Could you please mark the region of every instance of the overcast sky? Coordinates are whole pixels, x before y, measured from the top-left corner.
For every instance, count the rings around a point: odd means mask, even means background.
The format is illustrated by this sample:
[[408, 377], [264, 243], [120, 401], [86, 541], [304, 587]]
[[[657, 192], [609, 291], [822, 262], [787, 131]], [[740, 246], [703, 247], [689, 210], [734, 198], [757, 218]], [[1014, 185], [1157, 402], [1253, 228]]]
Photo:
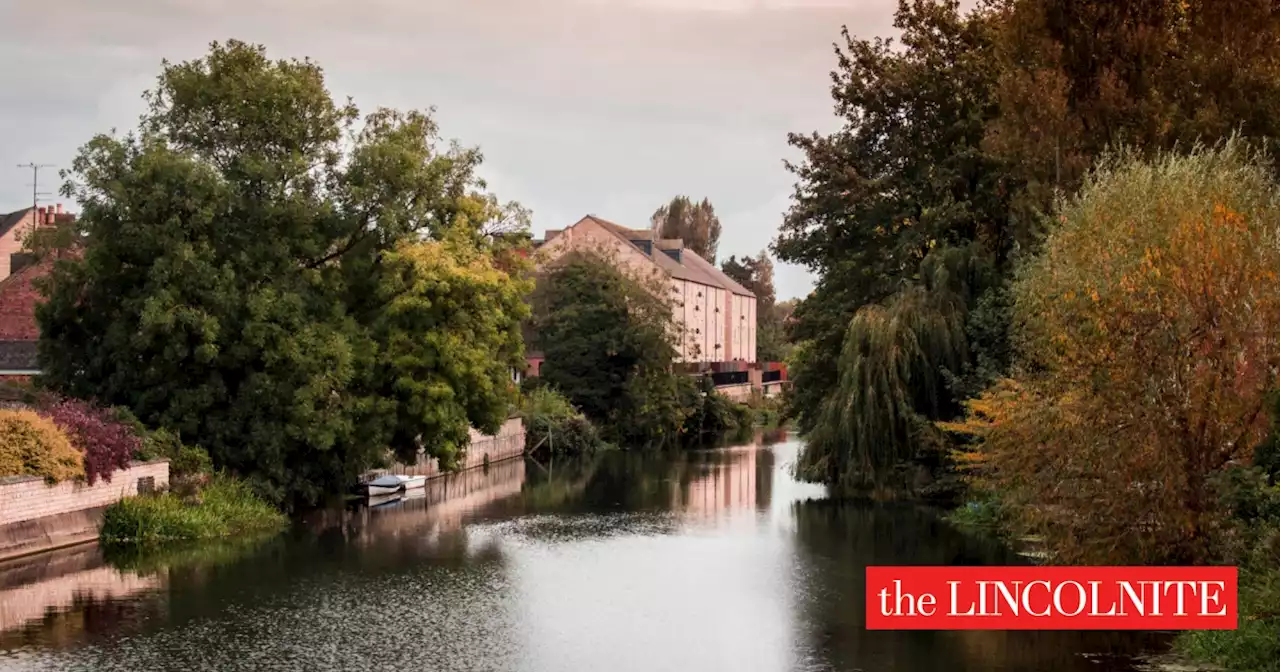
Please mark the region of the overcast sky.
[[[895, 0], [240, 0], [13, 0], [1, 2], [0, 85], [0, 212], [18, 209], [30, 203], [30, 174], [15, 167], [31, 161], [67, 167], [76, 149], [97, 132], [133, 128], [142, 109], [140, 94], [153, 83], [162, 57], [178, 61], [202, 55], [209, 41], [233, 38], [266, 44], [272, 57], [311, 56], [325, 68], [332, 93], [353, 96], [360, 109], [436, 107], [443, 135], [482, 149], [486, 159], [481, 172], [500, 198], [519, 201], [532, 210], [535, 233], [572, 224], [587, 212], [640, 228], [656, 208], [677, 193], [712, 199], [724, 227], [719, 256], [757, 253], [773, 240], [794, 183], [781, 161], [794, 155], [785, 134], [835, 128], [827, 76], [834, 63], [831, 47], [844, 23], [857, 35], [889, 35]], [[805, 269], [779, 266], [776, 276], [779, 299], [805, 295], [813, 284]]]

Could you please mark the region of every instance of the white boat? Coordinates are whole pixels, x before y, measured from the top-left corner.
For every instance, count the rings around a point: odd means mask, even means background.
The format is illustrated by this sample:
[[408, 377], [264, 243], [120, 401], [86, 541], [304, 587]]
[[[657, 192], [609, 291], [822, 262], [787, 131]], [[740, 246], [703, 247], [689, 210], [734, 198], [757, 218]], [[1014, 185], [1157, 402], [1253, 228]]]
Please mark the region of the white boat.
[[357, 489], [360, 493], [371, 497], [401, 492], [405, 489], [405, 485], [398, 476], [390, 475], [386, 475], [359, 485]]
[[405, 490], [420, 489], [425, 487], [426, 477], [421, 475], [412, 476], [406, 475], [396, 475], [395, 478], [399, 479]]

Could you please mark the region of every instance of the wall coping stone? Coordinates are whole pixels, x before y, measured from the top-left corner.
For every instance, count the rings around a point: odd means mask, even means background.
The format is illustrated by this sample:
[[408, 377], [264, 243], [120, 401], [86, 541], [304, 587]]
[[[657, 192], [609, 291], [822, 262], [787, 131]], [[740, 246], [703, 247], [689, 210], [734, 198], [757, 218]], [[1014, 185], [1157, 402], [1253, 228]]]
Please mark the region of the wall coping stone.
[[[10, 485], [36, 481], [45, 481], [44, 477], [28, 475], [17, 475], [15, 476], [6, 476], [0, 477], [0, 486]], [[131, 460], [127, 468], [132, 468], [170, 462], [170, 458], [166, 457], [148, 461]]]

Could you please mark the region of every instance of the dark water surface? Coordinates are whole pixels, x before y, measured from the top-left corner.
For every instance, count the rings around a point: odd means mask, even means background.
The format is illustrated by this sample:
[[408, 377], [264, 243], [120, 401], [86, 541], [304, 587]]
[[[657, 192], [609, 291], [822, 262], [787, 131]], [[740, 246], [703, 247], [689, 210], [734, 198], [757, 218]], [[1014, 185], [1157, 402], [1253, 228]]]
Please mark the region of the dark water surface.
[[1160, 645], [1158, 636], [1087, 633], [869, 632], [864, 629], [863, 571], [867, 564], [1009, 564], [1018, 559], [991, 542], [961, 535], [925, 509], [839, 505], [825, 501], [822, 488], [796, 482], [788, 476], [798, 445], [782, 443], [663, 457], [613, 453], [582, 461], [542, 463], [515, 460], [432, 483], [422, 497], [372, 509], [323, 512], [278, 539], [233, 541], [142, 556], [111, 556], [90, 545], [0, 566], [0, 670], [505, 670], [534, 672], [741, 671], [1128, 670], [1125, 654]]

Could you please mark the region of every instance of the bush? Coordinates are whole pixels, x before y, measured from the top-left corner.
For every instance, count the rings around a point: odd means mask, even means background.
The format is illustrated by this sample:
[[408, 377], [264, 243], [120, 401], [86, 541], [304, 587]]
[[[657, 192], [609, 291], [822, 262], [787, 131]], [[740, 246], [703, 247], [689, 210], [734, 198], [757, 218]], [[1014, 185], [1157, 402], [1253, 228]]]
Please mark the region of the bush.
[[109, 482], [114, 471], [127, 468], [141, 446], [141, 439], [132, 426], [118, 420], [113, 410], [98, 407], [82, 400], [50, 396], [41, 397], [37, 406], [40, 413], [48, 417], [66, 433], [74, 446], [83, 453], [85, 476], [91, 485], [100, 477]]
[[713, 444], [727, 437], [741, 437], [743, 433], [754, 428], [755, 414], [749, 406], [734, 401], [717, 392], [709, 376], [698, 379], [685, 378], [681, 386], [682, 405], [690, 411], [683, 421], [681, 429], [684, 446], [695, 447]]
[[211, 479], [195, 497], [185, 498], [170, 492], [126, 498], [105, 509], [101, 532], [103, 541], [110, 544], [151, 544], [170, 541], [216, 538], [279, 530], [288, 522], [285, 516], [254, 493], [245, 482], [222, 474]]
[[1212, 475], [1233, 463], [1247, 463], [1266, 432], [1265, 415], [1259, 414], [1276, 382], [1274, 371], [1280, 352], [1274, 326], [1280, 322], [1280, 247], [1280, 193], [1268, 163], [1236, 141], [1183, 156], [1165, 154], [1148, 161], [1122, 156], [1102, 164], [1076, 198], [1063, 205], [1059, 224], [1012, 288], [1021, 365], [1013, 378], [969, 406], [981, 439], [982, 475], [1029, 532], [1042, 532], [1062, 562], [1141, 563], [1213, 562], [1223, 521], [1213, 494]]
[[71, 443], [66, 435], [50, 420], [30, 411], [0, 409], [0, 476], [26, 475], [43, 477], [50, 483], [85, 477], [83, 457]]
[[1241, 671], [1280, 671], [1280, 531], [1280, 487], [1270, 484], [1267, 473], [1262, 469], [1230, 468], [1213, 479], [1221, 507], [1230, 513], [1224, 539], [1225, 561], [1239, 565], [1238, 629], [1233, 631], [1196, 631], [1181, 633], [1176, 642], [1177, 648], [1193, 658]]
[[521, 405], [521, 415], [526, 430], [526, 451], [537, 452], [545, 450], [554, 454], [577, 454], [594, 451], [604, 445], [596, 427], [562, 395], [554, 389], [538, 385], [524, 395]]

